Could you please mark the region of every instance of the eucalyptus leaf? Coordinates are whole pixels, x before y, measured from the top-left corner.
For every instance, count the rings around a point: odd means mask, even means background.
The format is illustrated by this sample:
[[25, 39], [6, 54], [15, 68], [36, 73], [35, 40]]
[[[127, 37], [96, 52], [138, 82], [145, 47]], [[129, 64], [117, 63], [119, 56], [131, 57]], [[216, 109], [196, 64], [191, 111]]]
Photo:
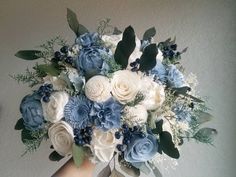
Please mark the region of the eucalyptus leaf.
[[140, 175], [140, 170], [137, 168], [133, 166], [132, 165], [128, 167], [129, 166], [126, 166], [122, 163], [120, 163], [120, 167], [122, 171], [123, 171], [129, 175], [133, 177], [139, 177]]
[[100, 172], [99, 173], [97, 176], [98, 177], [110, 177], [111, 173], [111, 169], [109, 165], [109, 164]]
[[158, 53], [158, 50], [156, 44], [151, 44], [146, 47], [145, 48], [141, 57], [140, 58], [140, 63], [139, 70], [143, 72], [145, 71], [149, 71], [150, 70], [156, 66], [156, 57]]
[[134, 50], [136, 45], [135, 40], [135, 34], [134, 29], [130, 26], [129, 26], [124, 30], [122, 40], [118, 43], [115, 51], [114, 58], [117, 64], [121, 65], [121, 66], [123, 69], [127, 67], [128, 63], [129, 56], [131, 55]]
[[180, 94], [185, 95], [187, 94], [187, 92], [191, 91], [191, 88], [187, 86], [183, 86], [185, 87], [173, 88], [172, 89], [176, 95]]
[[198, 124], [202, 124], [211, 120], [212, 120], [213, 116], [212, 115], [208, 113], [203, 111], [199, 111], [197, 114], [197, 118], [196, 121]]
[[150, 166], [152, 170], [154, 175], [156, 176], [154, 177], [163, 177], [161, 173], [158, 168], [154, 165], [152, 163], [148, 162], [148, 163]]
[[160, 147], [162, 151], [167, 155], [173, 158], [178, 159], [180, 155], [178, 150], [175, 146], [172, 140], [172, 137], [170, 133], [166, 131], [163, 131], [160, 135], [160, 145], [159, 149]]
[[24, 127], [24, 122], [23, 118], [20, 118], [17, 122], [14, 128], [16, 130], [20, 130], [24, 129], [25, 125]]
[[49, 155], [49, 159], [52, 161], [59, 161], [65, 157], [63, 156], [62, 156], [55, 151], [54, 151]]
[[143, 35], [143, 40], [145, 40], [152, 41], [150, 39], [156, 35], [156, 31], [155, 27], [152, 27], [148, 29], [148, 31], [147, 29]]
[[109, 177], [125, 177], [125, 176], [114, 168], [112, 171], [111, 176]]
[[52, 76], [58, 76], [60, 74], [60, 70], [57, 64], [53, 63], [51, 64], [47, 65], [49, 64], [44, 64], [38, 65], [38, 69], [42, 72], [46, 73]]
[[77, 37], [87, 32], [88, 32], [87, 28], [84, 26], [80, 24], [79, 23], [77, 17], [77, 16], [71, 9], [67, 8], [67, 19], [69, 26], [74, 33], [75, 33]]
[[212, 144], [212, 141], [213, 143], [215, 137], [218, 133], [216, 129], [206, 127], [204, 128], [199, 129], [195, 135], [192, 137], [195, 139], [199, 141], [199, 142]]
[[42, 52], [38, 50], [22, 50], [18, 51], [15, 55], [16, 57], [26, 60], [35, 60], [40, 58], [40, 55]]
[[75, 144], [73, 144], [72, 149], [72, 153], [73, 159], [75, 163], [75, 164], [78, 168], [83, 162], [85, 157], [85, 153], [84, 152], [83, 147], [78, 146]]

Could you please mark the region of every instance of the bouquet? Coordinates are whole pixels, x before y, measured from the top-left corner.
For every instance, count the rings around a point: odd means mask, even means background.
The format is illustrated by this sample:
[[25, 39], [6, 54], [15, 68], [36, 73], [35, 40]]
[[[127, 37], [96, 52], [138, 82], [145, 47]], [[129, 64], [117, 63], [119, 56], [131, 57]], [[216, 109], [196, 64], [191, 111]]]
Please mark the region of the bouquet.
[[192, 139], [203, 143], [212, 144], [217, 131], [211, 128], [200, 126], [213, 118], [209, 113], [204, 99], [199, 96], [196, 90], [197, 80], [194, 74], [185, 75], [183, 67], [180, 62], [182, 54], [188, 50], [186, 48], [178, 52], [175, 39], [168, 39], [157, 44], [152, 41], [156, 31], [154, 27], [150, 28], [144, 32], [141, 41], [135, 34], [133, 27], [129, 26], [122, 31], [111, 25], [109, 19], [101, 20], [96, 32], [90, 32], [86, 27], [79, 23], [76, 14], [67, 8], [67, 19], [69, 26], [76, 35], [75, 41], [71, 46], [60, 37], [56, 37], [39, 46], [41, 50], [21, 50], [14, 56], [27, 60], [33, 60], [42, 59], [31, 69], [26, 69], [26, 73], [11, 75], [16, 81], [29, 84], [33, 89], [32, 93], [23, 98], [20, 105], [20, 110], [22, 118], [18, 120], [15, 126], [15, 130], [21, 130], [21, 138], [26, 147], [25, 153], [35, 151], [40, 145], [42, 141], [47, 139], [51, 141], [53, 152], [48, 156], [52, 160], [57, 161], [66, 156], [72, 156], [76, 165], [80, 166], [86, 157], [94, 163], [105, 162], [109, 164], [97, 175], [101, 177], [124, 176], [114, 166], [112, 171], [110, 164], [117, 157], [121, 169], [126, 173], [132, 176], [139, 176], [141, 171], [146, 174], [153, 173], [158, 177], [162, 176], [158, 168], [158, 160], [163, 156], [168, 156], [173, 159], [178, 159], [180, 147], [183, 143]]

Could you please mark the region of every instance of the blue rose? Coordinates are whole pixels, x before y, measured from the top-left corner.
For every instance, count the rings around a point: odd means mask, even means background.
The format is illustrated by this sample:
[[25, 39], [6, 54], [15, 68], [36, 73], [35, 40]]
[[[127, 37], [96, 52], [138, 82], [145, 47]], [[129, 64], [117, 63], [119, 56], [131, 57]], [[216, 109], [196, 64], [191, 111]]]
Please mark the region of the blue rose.
[[106, 50], [106, 49], [99, 47], [87, 47], [89, 48], [84, 48], [81, 50], [79, 55], [76, 61], [76, 65], [77, 69], [83, 72], [87, 77], [91, 77], [98, 74], [102, 74], [105, 70], [108, 70], [108, 66], [104, 60], [104, 58], [109, 58], [111, 57], [109, 53]]
[[106, 131], [113, 128], [120, 128], [121, 121], [121, 116], [122, 106], [118, 102], [111, 98], [111, 99], [108, 100], [102, 103], [94, 103], [92, 111], [92, 114], [91, 114], [94, 120], [94, 122], [96, 126], [104, 131]]
[[157, 80], [161, 82], [163, 84], [165, 84], [167, 79], [167, 73], [166, 66], [162, 64], [163, 63], [159, 60], [157, 60], [156, 66], [151, 70], [151, 74], [155, 76]]
[[66, 122], [68, 122], [73, 128], [77, 128], [82, 129], [92, 124], [90, 114], [91, 109], [92, 105], [92, 102], [82, 95], [75, 97], [71, 97], [68, 102], [65, 106], [64, 111], [64, 115]]
[[141, 132], [137, 132], [133, 134], [130, 141], [130, 142], [127, 146], [126, 150], [124, 152], [124, 159], [128, 162], [132, 163], [141, 162], [145, 162], [149, 160], [156, 154], [158, 150], [158, 146], [156, 137], [154, 135], [150, 134], [147, 134], [144, 138], [143, 135]]
[[167, 83], [170, 87], [179, 88], [177, 87], [182, 87], [186, 85], [185, 82], [185, 80], [183, 74], [177, 69], [175, 65], [170, 65], [169, 67], [168, 65], [167, 71], [168, 69], [167, 79]]
[[41, 106], [40, 96], [39, 96], [36, 94], [31, 94], [33, 95], [29, 95], [25, 96], [21, 102], [20, 107], [20, 111], [22, 115], [24, 122], [25, 128], [29, 130], [37, 130], [43, 128], [44, 123], [44, 119], [42, 105]]
[[76, 39], [76, 43], [80, 44], [82, 47], [89, 47], [93, 45], [97, 45], [96, 44], [99, 39], [98, 33], [86, 33], [80, 36], [80, 37]]

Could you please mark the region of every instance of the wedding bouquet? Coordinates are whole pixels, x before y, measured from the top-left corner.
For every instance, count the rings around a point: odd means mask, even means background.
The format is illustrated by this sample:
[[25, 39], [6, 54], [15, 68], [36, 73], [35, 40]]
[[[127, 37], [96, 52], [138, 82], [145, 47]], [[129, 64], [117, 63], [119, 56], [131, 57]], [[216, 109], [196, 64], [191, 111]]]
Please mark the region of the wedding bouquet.
[[76, 36], [74, 44], [70, 45], [60, 37], [56, 37], [39, 46], [42, 50], [22, 50], [16, 53], [17, 57], [27, 60], [43, 59], [31, 69], [27, 69], [25, 74], [16, 74], [11, 76], [19, 82], [27, 83], [33, 88], [33, 92], [22, 99], [20, 106], [20, 111], [23, 117], [16, 122], [15, 129], [21, 130], [21, 138], [26, 147], [25, 153], [35, 151], [40, 145], [43, 140], [50, 139], [53, 151], [48, 158], [57, 161], [66, 156], [72, 155], [76, 165], [79, 166], [85, 158], [89, 158], [93, 163], [105, 162], [109, 164], [97, 175], [102, 177], [117, 176], [124, 176], [114, 167], [112, 171], [109, 163], [117, 157], [122, 170], [132, 176], [139, 176], [141, 171], [147, 174], [153, 172], [157, 177], [161, 176], [156, 159], [165, 155], [178, 160], [180, 147], [183, 143], [191, 139], [204, 143], [212, 144], [213, 139], [217, 132], [216, 130], [208, 127], [200, 128], [201, 124], [208, 121], [212, 118], [205, 103], [196, 91], [197, 80], [195, 74], [184, 75], [184, 69], [180, 62], [182, 55], [188, 48], [178, 52], [175, 40], [168, 39], [157, 44], [152, 41], [157, 31], [152, 27], [145, 31], [141, 40], [136, 36], [133, 27], [129, 26], [122, 32], [118, 28], [110, 26], [109, 19], [101, 20], [96, 32], [89, 32], [87, 28], [79, 23], [76, 14], [67, 8], [67, 18], [70, 28], [75, 32]]

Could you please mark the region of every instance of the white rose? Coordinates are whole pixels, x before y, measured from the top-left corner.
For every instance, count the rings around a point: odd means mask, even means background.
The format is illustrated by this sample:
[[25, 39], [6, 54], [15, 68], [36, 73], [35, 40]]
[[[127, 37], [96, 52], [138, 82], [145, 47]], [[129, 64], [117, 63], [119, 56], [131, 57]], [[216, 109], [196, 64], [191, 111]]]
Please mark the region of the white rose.
[[108, 78], [104, 76], [97, 75], [89, 79], [87, 83], [85, 85], [85, 94], [90, 100], [98, 102], [103, 102], [107, 100], [111, 97], [111, 86], [110, 82]]
[[64, 116], [64, 108], [67, 103], [69, 99], [69, 95], [65, 92], [54, 92], [50, 97], [50, 101], [47, 103], [42, 101], [43, 115], [44, 113], [45, 120], [49, 121], [53, 123], [57, 122], [63, 118]]
[[49, 76], [49, 75], [43, 78], [44, 82], [48, 84], [52, 84], [53, 85], [53, 89], [56, 90], [64, 90], [66, 87], [67, 86], [65, 81], [59, 78], [54, 76]]
[[117, 144], [121, 143], [122, 139], [118, 140], [115, 138], [115, 131], [107, 131], [105, 132], [99, 129], [95, 129], [93, 132], [93, 134], [91, 144], [91, 149], [96, 157], [102, 162], [109, 162], [113, 156], [114, 153], [116, 148]]
[[139, 104], [141, 104], [146, 107], [147, 110], [153, 110], [159, 108], [163, 103], [165, 99], [165, 95], [164, 88], [162, 85], [160, 85], [153, 81], [153, 79], [149, 77], [145, 77], [142, 79], [142, 83], [143, 83], [141, 92], [142, 92], [144, 96], [144, 100]]
[[141, 105], [135, 105], [137, 106], [131, 107], [127, 106], [124, 111], [124, 112], [126, 119], [125, 117], [125, 122], [130, 126], [135, 126], [140, 125], [146, 123], [148, 116], [148, 115], [147, 111], [145, 107]]
[[64, 156], [70, 153], [71, 153], [73, 142], [73, 130], [71, 126], [67, 123], [65, 121], [61, 121], [54, 124], [49, 128], [48, 133], [49, 139], [51, 140], [53, 147], [57, 153], [58, 152], [60, 155]]
[[133, 101], [139, 91], [140, 87], [140, 77], [137, 73], [129, 71], [130, 70], [119, 70], [114, 73], [113, 76], [111, 83], [112, 87], [112, 92], [113, 96], [121, 103], [124, 104], [128, 102]]

